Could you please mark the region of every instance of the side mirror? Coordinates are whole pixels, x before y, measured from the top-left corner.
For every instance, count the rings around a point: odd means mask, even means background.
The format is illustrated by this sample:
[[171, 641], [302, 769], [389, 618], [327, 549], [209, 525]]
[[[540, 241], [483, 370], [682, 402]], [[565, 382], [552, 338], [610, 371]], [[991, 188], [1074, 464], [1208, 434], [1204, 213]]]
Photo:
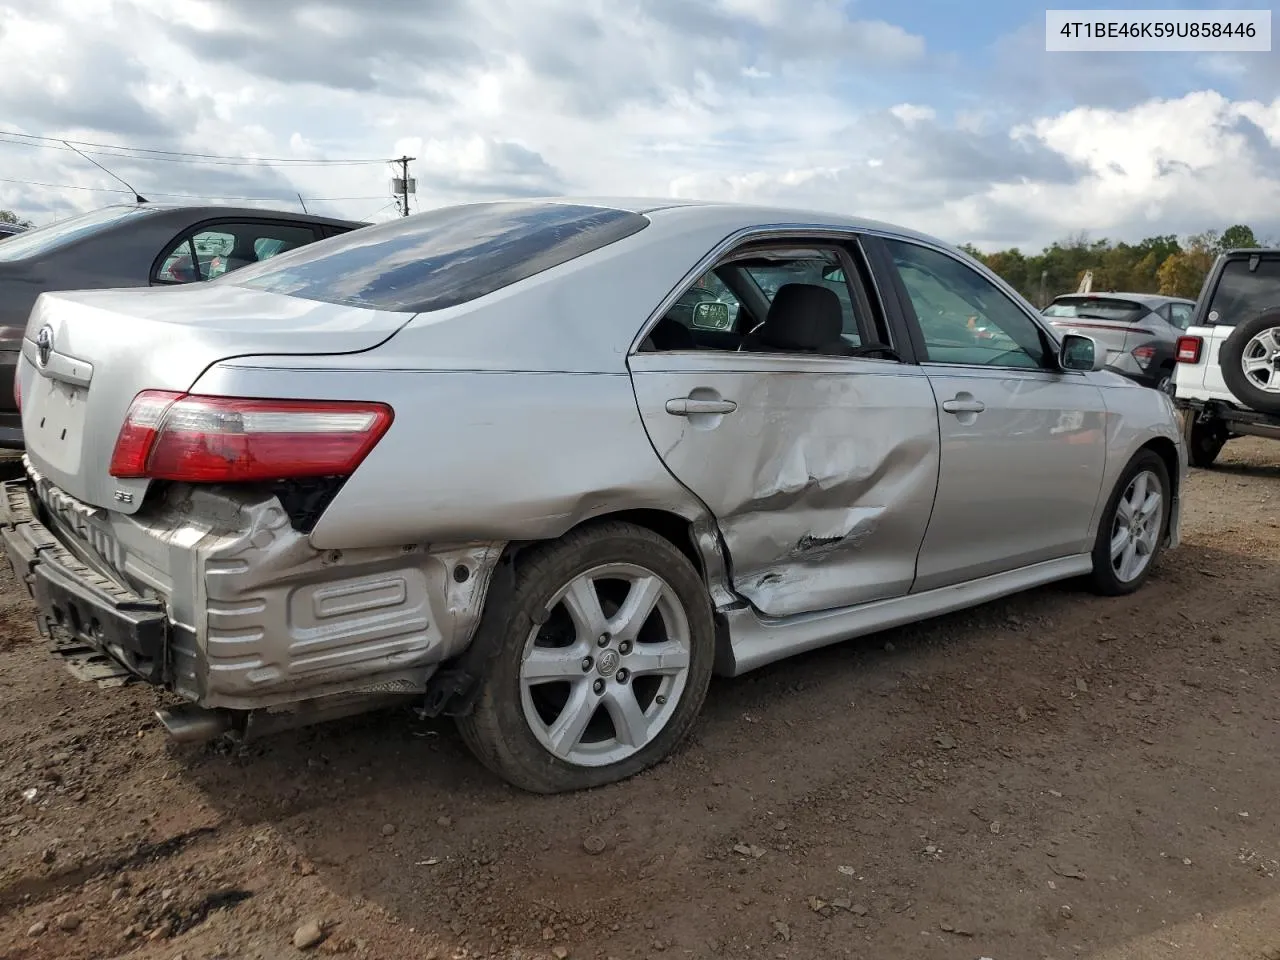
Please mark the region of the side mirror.
[[694, 306], [692, 321], [692, 326], [702, 329], [721, 331], [727, 331], [732, 327], [732, 321], [729, 305], [719, 301], [701, 301]]
[[1106, 354], [1104, 350], [1100, 350], [1096, 341], [1091, 337], [1075, 334], [1065, 334], [1062, 340], [1059, 351], [1059, 363], [1062, 369], [1093, 372], [1103, 370], [1106, 365]]

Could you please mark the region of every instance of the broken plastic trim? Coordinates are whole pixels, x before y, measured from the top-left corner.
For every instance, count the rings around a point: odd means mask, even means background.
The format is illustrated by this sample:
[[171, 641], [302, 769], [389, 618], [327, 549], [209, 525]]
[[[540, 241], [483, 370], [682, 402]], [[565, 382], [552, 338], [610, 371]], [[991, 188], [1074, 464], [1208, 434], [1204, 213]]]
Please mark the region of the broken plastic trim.
[[427, 717], [446, 716], [457, 717], [470, 713], [478, 696], [486, 667], [501, 649], [515, 591], [515, 558], [518, 547], [510, 547], [495, 567], [488, 590], [481, 621], [471, 642], [453, 662], [433, 675], [428, 683], [423, 714]]

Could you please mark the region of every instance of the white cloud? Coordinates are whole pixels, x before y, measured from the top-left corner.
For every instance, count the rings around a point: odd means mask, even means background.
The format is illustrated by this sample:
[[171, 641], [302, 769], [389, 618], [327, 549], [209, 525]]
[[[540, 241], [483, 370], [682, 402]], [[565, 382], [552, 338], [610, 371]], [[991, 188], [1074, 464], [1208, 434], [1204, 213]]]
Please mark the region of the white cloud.
[[932, 121], [936, 119], [936, 112], [932, 107], [903, 103], [891, 107], [889, 112], [908, 126], [912, 126], [920, 122]]
[[[85, 140], [209, 153], [306, 159], [414, 156], [418, 207], [504, 195], [564, 192], [669, 195], [777, 203], [858, 213], [985, 245], [1040, 245], [1072, 232], [1133, 237], [1250, 222], [1262, 233], [1277, 232], [1280, 206], [1280, 100], [1235, 101], [1209, 90], [1176, 99], [1047, 110], [971, 91], [965, 109], [951, 116], [903, 79], [935, 62], [921, 39], [890, 23], [857, 18], [858, 8], [837, 0], [579, 0], [435, 0], [345, 0], [270, 4], [249, 0], [0, 0], [1, 128]], [[390, 202], [388, 165], [309, 167], [204, 166], [98, 157], [144, 192], [278, 198], [276, 204], [297, 205], [295, 196], [357, 198], [307, 206], [329, 213], [365, 218]], [[72, 153], [0, 144], [5, 178], [111, 189], [119, 185]], [[41, 220], [117, 199], [106, 193], [0, 183], [0, 204]]]

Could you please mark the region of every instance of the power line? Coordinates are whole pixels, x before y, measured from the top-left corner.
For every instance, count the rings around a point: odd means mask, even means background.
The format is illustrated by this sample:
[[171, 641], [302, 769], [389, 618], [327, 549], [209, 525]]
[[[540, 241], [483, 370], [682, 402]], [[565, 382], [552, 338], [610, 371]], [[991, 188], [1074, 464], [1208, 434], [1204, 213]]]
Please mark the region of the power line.
[[[147, 190], [148, 194], [152, 196], [231, 201], [280, 202], [292, 202], [292, 197], [232, 197], [183, 193], [166, 193]], [[113, 188], [51, 183], [12, 178], [0, 177], [0, 182], [43, 187], [54, 189], [71, 189], [96, 192], [129, 193], [133, 192], [117, 188]], [[299, 198], [313, 202], [333, 202], [384, 199], [383, 195], [368, 195], [364, 196], [334, 197], [311, 197]]]
[[71, 140], [0, 130], [0, 138], [22, 138], [18, 139], [0, 139], [0, 143], [75, 152], [75, 146], [88, 147], [82, 152], [105, 156], [137, 160], [208, 165], [251, 166], [281, 165], [298, 167], [371, 165], [385, 163], [386, 159], [350, 159], [332, 160], [268, 157], [252, 157], [172, 151]]
[[394, 206], [399, 207], [399, 198], [390, 201], [375, 210], [371, 213], [358, 218], [357, 219], [364, 221], [368, 221], [382, 212]]

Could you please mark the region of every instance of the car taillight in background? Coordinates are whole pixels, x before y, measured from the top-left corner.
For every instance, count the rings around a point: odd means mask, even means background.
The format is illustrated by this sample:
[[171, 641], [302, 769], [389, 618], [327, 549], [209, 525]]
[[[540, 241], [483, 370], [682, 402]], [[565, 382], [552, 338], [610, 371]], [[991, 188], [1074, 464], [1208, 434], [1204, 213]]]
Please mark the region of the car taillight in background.
[[253, 399], [188, 395], [162, 391], [144, 391], [135, 397], [118, 436], [109, 473], [118, 478], [151, 478], [197, 483], [223, 483], [350, 475], [385, 433], [393, 420], [393, 409], [381, 403]]
[[1156, 351], [1154, 345], [1143, 345], [1132, 349], [1131, 354], [1140, 366], [1145, 370], [1149, 365], [1154, 357]]
[[1175, 357], [1177, 362], [1193, 364], [1198, 363], [1200, 359], [1203, 343], [1202, 338], [1195, 336], [1182, 336], [1177, 339]]

